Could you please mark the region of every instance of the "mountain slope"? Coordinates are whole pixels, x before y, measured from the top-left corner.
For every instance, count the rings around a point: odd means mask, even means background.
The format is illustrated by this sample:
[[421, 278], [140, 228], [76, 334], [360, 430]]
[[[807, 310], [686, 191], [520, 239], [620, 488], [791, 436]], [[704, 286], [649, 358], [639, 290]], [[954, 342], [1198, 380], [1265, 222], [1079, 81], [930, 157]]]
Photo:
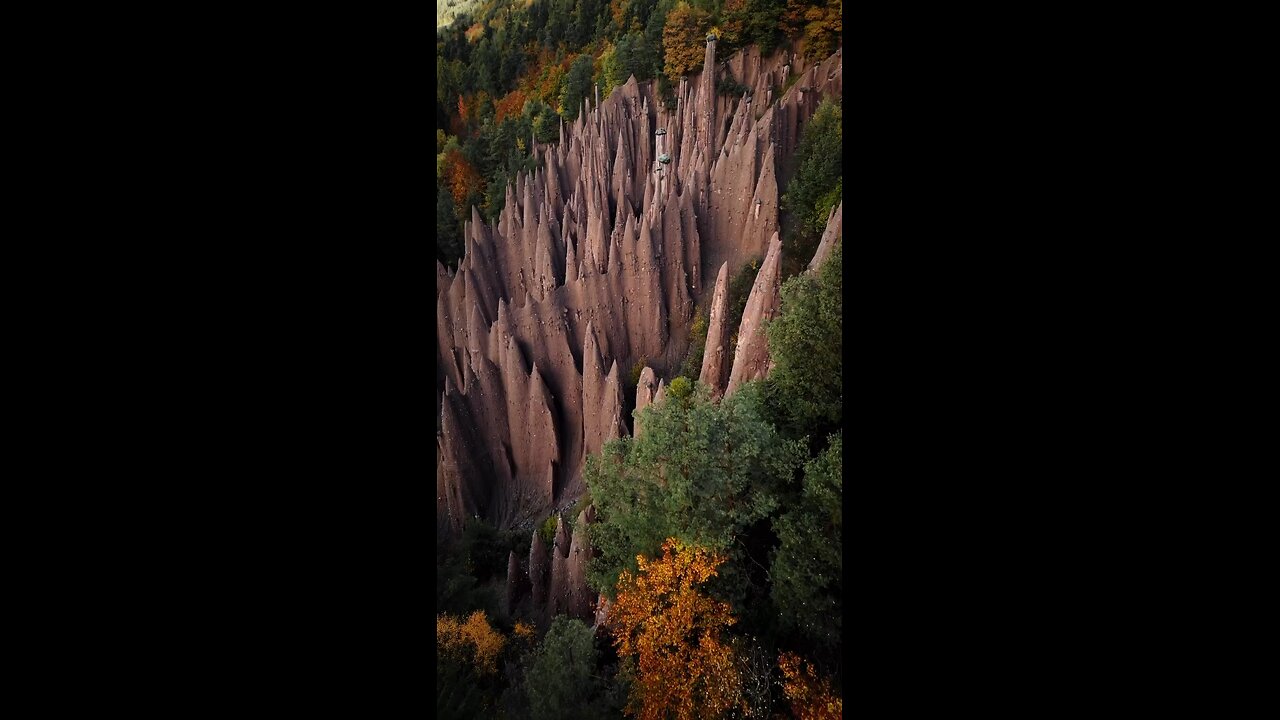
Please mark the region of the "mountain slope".
[[[776, 310], [778, 202], [802, 128], [823, 97], [842, 95], [841, 51], [814, 65], [785, 53], [765, 59], [753, 47], [736, 54], [725, 64], [747, 91], [746, 96], [719, 95], [715, 85], [715, 41], [707, 43], [702, 71], [678, 83], [674, 107], [661, 104], [652, 83], [627, 82], [602, 103], [589, 96], [577, 121], [560, 127], [559, 141], [545, 146], [530, 138], [538, 169], [506, 185], [506, 200], [495, 224], [489, 227], [473, 207], [464, 233], [465, 255], [454, 274], [437, 263], [437, 342], [443, 369], [437, 461], [437, 531], [456, 535], [464, 518], [477, 515], [502, 528], [524, 525], [576, 500], [584, 491], [580, 470], [585, 456], [628, 430], [634, 382], [627, 369], [646, 367], [647, 387], [669, 383], [688, 349], [695, 307], [709, 307], [715, 281], [753, 258], [765, 258], [742, 324], [751, 334]], [[749, 342], [741, 363], [722, 346], [708, 348], [706, 363], [719, 363], [707, 376], [735, 387], [769, 369], [758, 342]], [[800, 77], [778, 98], [774, 94], [792, 74]]]

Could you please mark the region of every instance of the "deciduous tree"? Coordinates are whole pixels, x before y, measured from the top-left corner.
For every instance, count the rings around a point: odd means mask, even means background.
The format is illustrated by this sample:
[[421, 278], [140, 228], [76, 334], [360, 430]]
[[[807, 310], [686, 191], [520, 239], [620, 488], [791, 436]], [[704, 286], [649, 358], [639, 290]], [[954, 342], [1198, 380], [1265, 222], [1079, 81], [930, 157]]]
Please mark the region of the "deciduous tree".
[[636, 668], [627, 713], [645, 720], [714, 718], [739, 705], [742, 693], [733, 651], [723, 633], [735, 622], [728, 604], [705, 595], [698, 587], [714, 576], [724, 557], [670, 538], [662, 545], [662, 557], [651, 560], [639, 556], [637, 574], [623, 573], [618, 584], [617, 600], [611, 615], [612, 632], [619, 655], [636, 657]]
[[842, 699], [834, 693], [830, 679], [819, 676], [813, 664], [806, 662], [796, 654], [784, 651], [779, 658], [779, 664], [782, 675], [782, 687], [785, 696], [788, 700], [794, 717], [798, 720], [837, 720], [842, 717]]
[[711, 16], [706, 12], [681, 2], [668, 14], [662, 35], [665, 61], [664, 72], [674, 84], [681, 76], [701, 69], [705, 57], [706, 34], [711, 25]]
[[468, 662], [482, 675], [495, 673], [497, 669], [497, 660], [506, 643], [506, 638], [491, 627], [484, 612], [477, 610], [468, 616], [465, 621], [453, 616], [441, 614], [437, 616], [437, 648], [439, 652]]

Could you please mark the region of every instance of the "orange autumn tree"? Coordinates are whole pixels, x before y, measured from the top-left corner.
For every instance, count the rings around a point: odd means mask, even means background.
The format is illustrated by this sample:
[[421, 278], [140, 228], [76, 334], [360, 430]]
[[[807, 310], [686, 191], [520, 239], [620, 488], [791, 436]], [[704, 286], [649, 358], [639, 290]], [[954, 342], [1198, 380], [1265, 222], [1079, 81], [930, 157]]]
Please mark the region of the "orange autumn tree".
[[484, 612], [476, 610], [465, 621], [446, 614], [437, 615], [437, 649], [442, 654], [470, 662], [481, 675], [492, 674], [497, 671], [497, 660], [507, 642], [505, 637], [490, 626]]
[[479, 172], [458, 149], [451, 149], [446, 152], [444, 161], [445, 181], [456, 207], [461, 208], [466, 208], [465, 200], [472, 191], [483, 195], [484, 187], [483, 180]]
[[617, 597], [610, 619], [616, 649], [621, 657], [637, 657], [637, 670], [626, 713], [647, 720], [675, 717], [681, 720], [716, 717], [741, 703], [741, 682], [734, 668], [732, 651], [721, 635], [724, 629], [735, 623], [728, 604], [713, 599], [696, 588], [717, 574], [716, 569], [726, 558], [668, 537], [662, 547], [663, 557], [652, 560], [637, 555], [638, 573], [622, 572], [617, 585]]
[[495, 113], [493, 123], [499, 124], [508, 117], [518, 117], [522, 112], [526, 99], [525, 93], [521, 89], [517, 88], [506, 95], [493, 104]]
[[842, 699], [834, 694], [829, 678], [819, 678], [812, 663], [803, 662], [799, 656], [793, 653], [784, 652], [779, 655], [779, 665], [783, 676], [782, 685], [784, 694], [790, 703], [793, 716], [799, 720], [835, 720], [842, 717]]

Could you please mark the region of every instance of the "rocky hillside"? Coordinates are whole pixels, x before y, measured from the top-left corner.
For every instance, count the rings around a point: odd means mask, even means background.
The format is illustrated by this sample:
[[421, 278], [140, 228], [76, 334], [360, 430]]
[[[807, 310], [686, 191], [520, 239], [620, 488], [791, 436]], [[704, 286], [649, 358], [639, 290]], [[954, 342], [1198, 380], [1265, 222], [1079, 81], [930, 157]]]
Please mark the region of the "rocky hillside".
[[[765, 59], [750, 47], [722, 64], [748, 91], [740, 97], [716, 93], [716, 42], [707, 42], [703, 70], [678, 83], [674, 107], [663, 106], [650, 83], [627, 82], [603, 101], [589, 97], [575, 123], [560, 126], [558, 142], [542, 146], [531, 139], [539, 167], [507, 185], [504, 209], [492, 227], [473, 209], [465, 230], [465, 256], [454, 274], [437, 262], [437, 349], [441, 368], [437, 383], [437, 532], [458, 533], [465, 517], [478, 516], [501, 528], [524, 526], [572, 503], [583, 494], [582, 465], [605, 441], [631, 432], [632, 407], [659, 399], [685, 356], [696, 306], [711, 310], [700, 379], [721, 394], [768, 372], [770, 358], [760, 325], [776, 312], [780, 277], [779, 190], [788, 180], [801, 129], [824, 97], [842, 95], [841, 51], [814, 65], [784, 53]], [[763, 258], [739, 328], [726, 327], [726, 279], [750, 258]], [[587, 610], [577, 592], [581, 567], [549, 572], [552, 595], [564, 592], [581, 613]], [[818, 255], [840, 240], [841, 209], [833, 211]], [[558, 558], [578, 541], [557, 528]], [[729, 357], [727, 338], [737, 330], [737, 352]], [[643, 367], [637, 387], [629, 387], [634, 367]]]

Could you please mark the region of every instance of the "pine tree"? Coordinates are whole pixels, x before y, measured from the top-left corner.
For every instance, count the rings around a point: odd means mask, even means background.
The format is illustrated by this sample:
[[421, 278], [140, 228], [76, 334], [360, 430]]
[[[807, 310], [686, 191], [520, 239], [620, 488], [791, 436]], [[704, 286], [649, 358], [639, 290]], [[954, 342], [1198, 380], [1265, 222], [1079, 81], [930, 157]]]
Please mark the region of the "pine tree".
[[603, 553], [589, 565], [589, 579], [597, 590], [611, 596], [621, 571], [635, 571], [637, 554], [653, 555], [670, 536], [730, 555], [715, 590], [736, 603], [746, 597], [748, 580], [745, 536], [750, 528], [777, 508], [776, 489], [798, 469], [803, 450], [799, 443], [785, 441], [765, 418], [759, 383], [749, 383], [719, 403], [712, 401], [707, 387], [698, 384], [688, 396], [679, 399], [675, 382], [665, 402], [647, 408], [638, 416], [645, 430], [638, 439], [624, 438], [606, 443], [600, 456], [589, 456], [584, 474], [598, 512], [598, 522], [592, 526], [592, 543]]

